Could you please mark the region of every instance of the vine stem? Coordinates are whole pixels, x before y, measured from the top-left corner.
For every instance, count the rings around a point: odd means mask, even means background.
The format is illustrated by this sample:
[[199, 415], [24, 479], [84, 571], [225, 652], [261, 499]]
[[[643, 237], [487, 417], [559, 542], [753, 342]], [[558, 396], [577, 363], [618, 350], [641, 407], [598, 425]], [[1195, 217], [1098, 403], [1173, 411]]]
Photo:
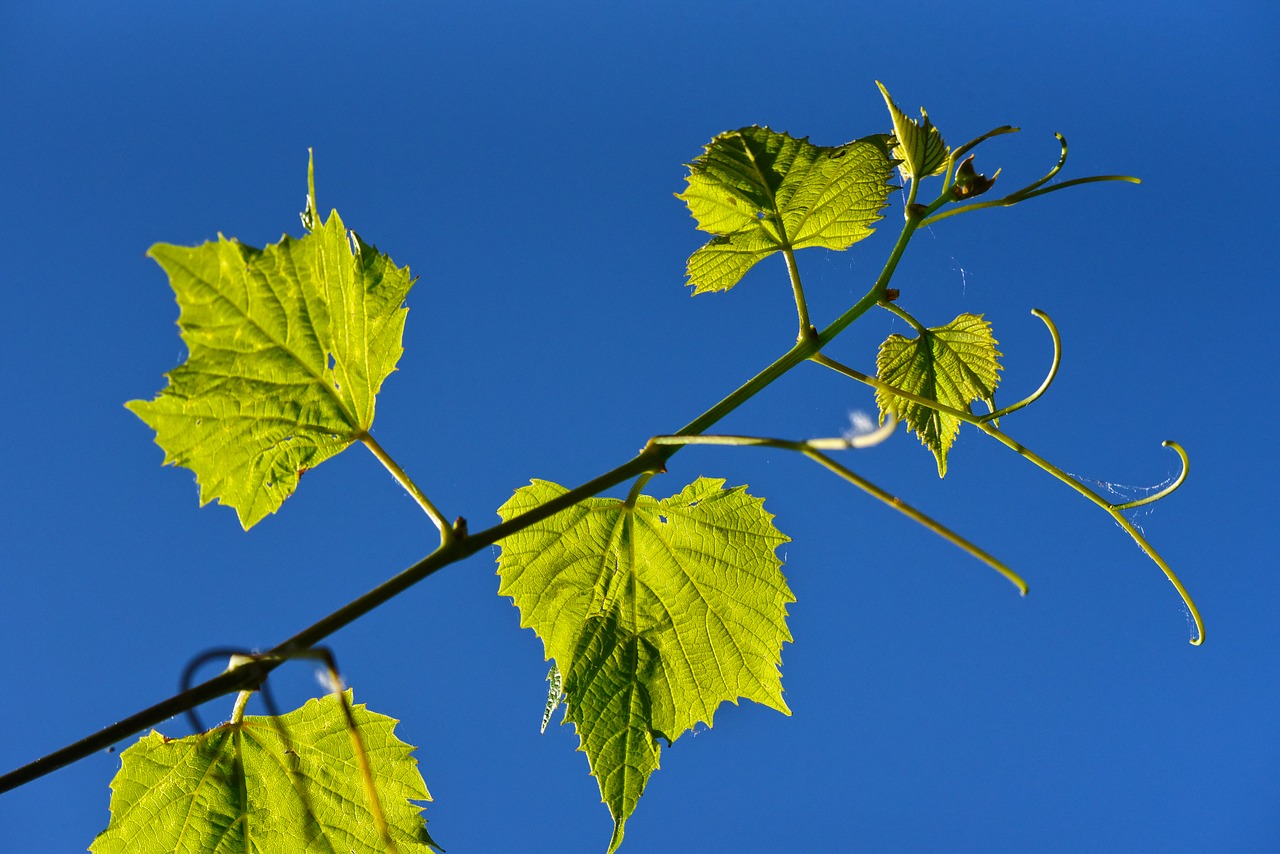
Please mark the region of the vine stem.
[[[818, 353], [812, 361], [888, 394], [922, 405], [970, 424], [1015, 452], [1072, 489], [1108, 513], [1160, 569], [1175, 588], [1194, 621], [1196, 636], [1190, 642], [1197, 647], [1203, 643], [1205, 632], [1203, 621], [1192, 598], [1176, 574], [1168, 564], [1124, 515], [1122, 511], [1137, 505], [1133, 502], [1112, 504], [1058, 467], [991, 425], [986, 419], [892, 386]], [[1185, 460], [1185, 454], [1176, 443], [1165, 442], [1166, 446], [1173, 446]], [[1166, 495], [1173, 489], [1165, 489], [1158, 497]], [[1183, 482], [1181, 476], [1174, 485], [1174, 489]]]
[[455, 535], [452, 527], [444, 516], [425, 495], [408, 475], [367, 431], [363, 431], [355, 437], [364, 444], [420, 506], [439, 530], [442, 546], [451, 541]]
[[[287, 657], [308, 648], [445, 567], [462, 560], [496, 542], [635, 477], [665, 471], [665, 464], [682, 446], [650, 445], [630, 460], [518, 516], [474, 534], [467, 534], [464, 519], [449, 527], [441, 513], [423, 496], [419, 503], [441, 530], [441, 544], [435, 551], [378, 586], [277, 645], [264, 657], [236, 666], [0, 777], [0, 794], [109, 747], [119, 741], [209, 701], [232, 692], [254, 688]], [[815, 354], [884, 297], [885, 290], [906, 247], [923, 217], [952, 199], [945, 192], [926, 209], [912, 208], [882, 271], [868, 292], [821, 332], [802, 328], [800, 339], [772, 363], [677, 432], [684, 435], [700, 434], [786, 373]], [[360, 438], [380, 460], [392, 458], [374, 449], [380, 447], [367, 435]], [[402, 483], [417, 500], [420, 494], [405, 475]], [[404, 473], [394, 462], [387, 469]]]

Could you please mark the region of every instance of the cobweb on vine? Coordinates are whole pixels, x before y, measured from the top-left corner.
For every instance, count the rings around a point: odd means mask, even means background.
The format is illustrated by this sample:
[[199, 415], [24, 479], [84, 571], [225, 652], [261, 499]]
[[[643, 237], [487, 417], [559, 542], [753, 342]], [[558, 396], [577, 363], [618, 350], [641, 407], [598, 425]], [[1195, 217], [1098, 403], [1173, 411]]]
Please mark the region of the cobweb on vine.
[[[1114, 482], [1091, 478], [1072, 472], [1066, 472], [1070, 477], [1088, 486], [1100, 495], [1107, 498], [1114, 504], [1120, 504], [1141, 499], [1167, 488], [1175, 479], [1176, 475], [1170, 475], [1162, 482], [1152, 486], [1144, 486]], [[1151, 515], [1156, 507], [1156, 503], [1151, 503], [1123, 511], [1135, 527], [1145, 535], [1145, 530], [1139, 520]]]

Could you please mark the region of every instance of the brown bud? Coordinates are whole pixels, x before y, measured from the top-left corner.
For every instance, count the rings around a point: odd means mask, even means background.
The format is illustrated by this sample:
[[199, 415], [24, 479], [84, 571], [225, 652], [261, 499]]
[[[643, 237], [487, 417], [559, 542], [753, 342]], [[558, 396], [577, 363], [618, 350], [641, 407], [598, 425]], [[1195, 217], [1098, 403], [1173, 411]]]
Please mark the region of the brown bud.
[[995, 183], [996, 175], [989, 179], [985, 176], [977, 173], [973, 166], [974, 155], [970, 155], [957, 167], [955, 182], [952, 191], [957, 200], [976, 197], [988, 191]]

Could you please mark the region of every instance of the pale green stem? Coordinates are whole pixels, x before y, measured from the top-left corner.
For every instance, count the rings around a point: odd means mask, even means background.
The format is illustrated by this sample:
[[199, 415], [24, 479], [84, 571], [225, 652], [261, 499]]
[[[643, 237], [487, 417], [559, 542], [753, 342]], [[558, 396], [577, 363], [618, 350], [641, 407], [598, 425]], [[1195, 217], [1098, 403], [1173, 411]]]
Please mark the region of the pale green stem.
[[[441, 546], [408, 568], [277, 645], [271, 652], [283, 656], [308, 648], [436, 572], [588, 498], [645, 473], [660, 472], [679, 446], [655, 446], [589, 481], [514, 518], [470, 535], [453, 530], [427, 501], [424, 508], [441, 531]], [[0, 794], [108, 747], [126, 737], [212, 699], [260, 682], [279, 662], [266, 659], [247, 667], [230, 670], [152, 705], [0, 777]], [[680, 430], [680, 434], [700, 434], [830, 342], [880, 300], [921, 217], [910, 215], [876, 282], [861, 299], [816, 336], [806, 336], [775, 361]], [[950, 199], [944, 194], [921, 213], [925, 216]], [[377, 443], [366, 443], [372, 452]], [[399, 467], [389, 468], [394, 476]]]
[[768, 178], [757, 162], [751, 148], [744, 142], [743, 151], [755, 170], [759, 185], [766, 190], [772, 210], [771, 218], [777, 229], [778, 241], [785, 258], [798, 314], [799, 325], [798, 342], [811, 336], [811, 323], [794, 255], [775, 196], [770, 187]]
[[651, 444], [660, 445], [712, 444], [719, 445], [769, 447], [799, 452], [946, 540], [950, 542], [997, 571], [1017, 587], [1021, 595], [1027, 595], [1027, 584], [1004, 564], [977, 546], [940, 523], [831, 459], [816, 449], [814, 441], [802, 442], [760, 437], [723, 435], [719, 436], [701, 435], [697, 436], [659, 436], [650, 440]]
[[638, 477], [632, 487], [624, 501], [624, 506], [628, 508], [634, 508], [636, 502], [642, 493], [644, 487], [656, 472], [645, 472]]
[[374, 455], [392, 475], [401, 486], [409, 493], [437, 527], [441, 536], [441, 545], [445, 545], [454, 538], [454, 530], [445, 517], [432, 503], [404, 471], [367, 432], [362, 432], [357, 437]]
[[[1043, 186], [1057, 174], [1065, 164], [1068, 154], [1067, 142], [1061, 133], [1054, 133], [1061, 146], [1060, 159], [1048, 173], [1036, 181], [999, 199], [970, 203], [927, 218], [921, 225], [930, 225], [955, 214], [986, 208], [1015, 205], [1025, 200], [1076, 185], [1105, 181], [1123, 181], [1137, 184], [1142, 182], [1137, 177], [1117, 175], [1093, 176], [1070, 180], [1048, 187]], [[996, 129], [956, 150], [949, 157], [944, 186], [944, 190], [951, 187], [952, 169], [963, 153], [993, 135], [1019, 130], [1007, 127]]]
[[246, 690], [238, 693], [233, 708], [230, 721], [233, 724], [238, 724], [242, 722], [249, 699], [254, 692], [250, 690]]
[[924, 326], [920, 323], [908, 312], [892, 302], [882, 301], [879, 305], [905, 321], [916, 330], [919, 335], [926, 335], [927, 331]]
[[[817, 344], [805, 357], [812, 356], [872, 307], [884, 299], [887, 287], [910, 240], [920, 223], [935, 210], [952, 199], [945, 192], [926, 208], [921, 210], [917, 207], [908, 207], [905, 224], [879, 276], [873, 286], [861, 299], [818, 334]], [[702, 432], [685, 429], [682, 433]]]
[[953, 208], [929, 217], [922, 225], [932, 225], [943, 219], [958, 214], [986, 208], [1001, 207], [1009, 207], [1032, 198], [1069, 187], [1088, 183], [1118, 181], [1138, 184], [1142, 181], [1134, 176], [1114, 175], [1104, 175], [1074, 179], [1020, 195], [1015, 193], [996, 200], [976, 202]]
[[[789, 245], [784, 247], [782, 251], [785, 259], [797, 309], [799, 322], [799, 329], [797, 340], [802, 340], [813, 335], [812, 326], [793, 249]], [[784, 230], [780, 222], [779, 222], [779, 231]]]
[[[892, 386], [822, 355], [818, 354], [810, 358], [815, 362], [891, 395], [916, 403], [970, 424], [1003, 444], [1071, 488], [1108, 513], [1134, 540], [1162, 571], [1178, 592], [1195, 623], [1196, 635], [1190, 642], [1194, 645], [1203, 644], [1204, 626], [1196, 605], [1175, 573], [1138, 530], [1124, 517], [1122, 510], [1166, 496], [1183, 481], [1181, 477], [1171, 487], [1148, 499], [1120, 504], [1111, 503], [1059, 468], [989, 424], [983, 418]], [[1166, 446], [1173, 446], [1185, 460], [1185, 454], [1178, 445], [1165, 442]]]

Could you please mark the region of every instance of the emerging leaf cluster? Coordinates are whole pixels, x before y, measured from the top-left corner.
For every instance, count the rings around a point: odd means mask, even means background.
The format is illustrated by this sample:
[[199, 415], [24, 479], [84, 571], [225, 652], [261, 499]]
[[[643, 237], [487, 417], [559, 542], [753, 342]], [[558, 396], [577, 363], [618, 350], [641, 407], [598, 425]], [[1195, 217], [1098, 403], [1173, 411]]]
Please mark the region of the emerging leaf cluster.
[[842, 250], [869, 235], [889, 197], [892, 166], [885, 135], [870, 136], [838, 147], [821, 147], [765, 127], [751, 126], [719, 135], [706, 146], [703, 154], [688, 166], [687, 189], [677, 196], [686, 202], [699, 229], [717, 235], [689, 258], [686, 272], [695, 294], [730, 289], [758, 261], [777, 251], [815, 247]]
[[885, 87], [877, 81], [877, 85], [891, 114], [895, 140], [892, 155], [899, 160], [899, 170], [905, 179], [914, 181], [943, 172], [950, 152], [937, 128], [933, 126], [926, 111], [921, 107], [921, 120], [917, 121], [904, 114], [893, 101]]
[[[521, 626], [533, 628], [564, 677], [566, 720], [573, 723], [616, 825], [609, 852], [621, 844], [626, 819], [633, 811], [650, 774], [659, 767], [660, 738], [671, 742], [700, 721], [710, 726], [718, 704], [744, 697], [790, 714], [782, 697], [779, 668], [782, 643], [792, 640], [785, 623], [786, 605], [793, 600], [774, 550], [788, 539], [771, 524], [772, 516], [743, 487], [723, 489], [723, 480], [700, 478], [677, 495], [661, 500], [640, 494], [632, 507], [617, 499], [593, 498], [504, 539], [499, 559], [500, 595], [510, 596], [521, 613]], [[499, 511], [505, 521], [566, 492], [562, 486], [536, 480], [516, 493]]]

